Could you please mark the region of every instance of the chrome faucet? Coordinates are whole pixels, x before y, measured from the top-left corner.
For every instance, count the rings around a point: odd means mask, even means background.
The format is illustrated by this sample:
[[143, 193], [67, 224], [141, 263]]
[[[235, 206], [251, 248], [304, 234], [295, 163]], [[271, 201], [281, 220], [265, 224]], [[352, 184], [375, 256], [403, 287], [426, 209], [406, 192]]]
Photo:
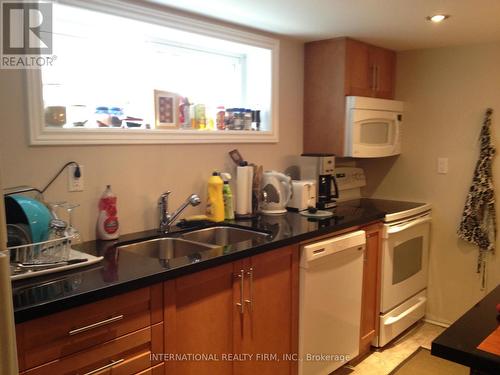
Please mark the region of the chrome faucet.
[[196, 206], [200, 204], [201, 200], [197, 194], [191, 194], [186, 200], [174, 213], [170, 214], [168, 210], [168, 198], [171, 192], [167, 191], [160, 196], [158, 203], [160, 210], [160, 218], [159, 231], [163, 233], [169, 233], [171, 225], [177, 218], [186, 207], [190, 205], [192, 206]]

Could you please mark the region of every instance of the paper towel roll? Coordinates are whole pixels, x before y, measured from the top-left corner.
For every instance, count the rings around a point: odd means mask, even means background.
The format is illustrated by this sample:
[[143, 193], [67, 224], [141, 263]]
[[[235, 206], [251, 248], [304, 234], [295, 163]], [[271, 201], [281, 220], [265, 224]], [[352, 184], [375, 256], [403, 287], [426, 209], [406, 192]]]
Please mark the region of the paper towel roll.
[[252, 201], [253, 185], [253, 181], [254, 167], [252, 166], [247, 166], [248, 170], [247, 175], [248, 173], [247, 186], [247, 193], [246, 191], [247, 196], [247, 200], [248, 214], [252, 214]]
[[253, 174], [253, 167], [247, 166], [237, 166], [236, 181], [236, 215], [248, 215], [251, 211], [252, 194]]

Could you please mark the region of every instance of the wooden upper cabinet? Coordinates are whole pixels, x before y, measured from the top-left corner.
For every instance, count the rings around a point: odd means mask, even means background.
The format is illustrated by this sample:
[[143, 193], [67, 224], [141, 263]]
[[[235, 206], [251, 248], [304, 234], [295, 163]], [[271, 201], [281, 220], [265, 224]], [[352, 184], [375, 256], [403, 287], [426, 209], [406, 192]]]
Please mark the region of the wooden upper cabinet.
[[311, 42], [305, 44], [304, 69], [304, 112], [303, 153], [333, 153], [339, 156], [344, 156], [345, 124], [345, 116], [346, 96], [360, 96], [393, 99], [394, 93], [396, 58], [395, 52], [348, 38], [337, 38]]
[[363, 96], [367, 97], [374, 96], [374, 70], [370, 56], [371, 46], [365, 43], [350, 39], [345, 39], [346, 49], [346, 54], [345, 58], [346, 62], [345, 90], [344, 94], [347, 96]]
[[390, 99], [394, 99], [395, 73], [396, 59], [396, 55], [394, 51], [372, 46], [370, 48], [370, 66], [372, 70], [374, 78], [373, 83], [374, 90], [372, 96], [379, 98]]
[[355, 40], [346, 38], [346, 73], [345, 96], [360, 96], [390, 99], [394, 99], [394, 82], [396, 55], [394, 51], [374, 46]]

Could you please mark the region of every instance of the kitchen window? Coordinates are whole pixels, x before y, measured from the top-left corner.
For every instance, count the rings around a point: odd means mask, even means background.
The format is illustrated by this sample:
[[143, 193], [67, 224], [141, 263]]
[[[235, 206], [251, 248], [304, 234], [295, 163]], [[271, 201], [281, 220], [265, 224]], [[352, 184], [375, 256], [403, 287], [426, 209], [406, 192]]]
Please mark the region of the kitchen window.
[[141, 6], [122, 3], [118, 1], [85, 1], [65, 0], [53, 4], [53, 25], [52, 34], [55, 59], [53, 64], [37, 70], [26, 70], [31, 145], [60, 144], [157, 143], [193, 143], [278, 142], [277, 85], [277, 67], [279, 42], [274, 39], [171, 14]]

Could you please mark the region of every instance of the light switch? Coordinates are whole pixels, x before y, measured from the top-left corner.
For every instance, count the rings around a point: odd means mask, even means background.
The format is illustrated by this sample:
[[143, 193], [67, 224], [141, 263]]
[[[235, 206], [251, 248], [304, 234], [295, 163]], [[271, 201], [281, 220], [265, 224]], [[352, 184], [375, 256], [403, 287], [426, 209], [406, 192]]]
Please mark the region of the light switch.
[[438, 174], [447, 174], [448, 172], [448, 158], [444, 157], [439, 157], [437, 160], [437, 170]]

